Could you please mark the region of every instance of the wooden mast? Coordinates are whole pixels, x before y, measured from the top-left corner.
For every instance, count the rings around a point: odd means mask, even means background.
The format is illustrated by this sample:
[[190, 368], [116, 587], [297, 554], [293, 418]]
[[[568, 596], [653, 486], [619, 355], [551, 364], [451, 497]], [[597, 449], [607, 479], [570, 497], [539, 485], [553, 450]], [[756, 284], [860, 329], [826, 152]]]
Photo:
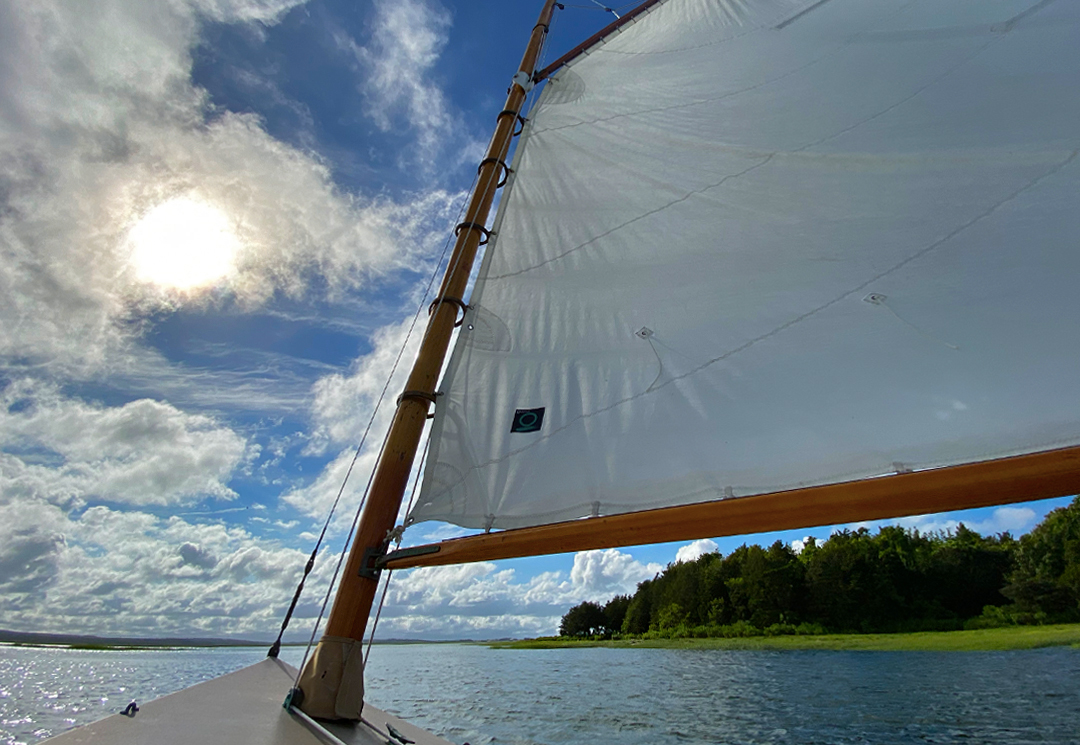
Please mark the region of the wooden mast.
[[507, 171], [505, 161], [528, 90], [532, 88], [533, 75], [557, 0], [545, 0], [517, 72], [514, 76], [487, 153], [479, 168], [477, 186], [467, 207], [464, 221], [456, 228], [457, 239], [447, 272], [434, 302], [427, 332], [399, 403], [382, 454], [376, 467], [369, 494], [320, 645], [329, 637], [360, 641], [363, 637], [377, 587], [374, 559], [385, 551], [389, 533], [394, 527], [431, 403], [435, 401], [435, 389], [459, 311], [464, 308], [463, 297], [478, 248], [488, 235], [485, 226], [495, 195]]

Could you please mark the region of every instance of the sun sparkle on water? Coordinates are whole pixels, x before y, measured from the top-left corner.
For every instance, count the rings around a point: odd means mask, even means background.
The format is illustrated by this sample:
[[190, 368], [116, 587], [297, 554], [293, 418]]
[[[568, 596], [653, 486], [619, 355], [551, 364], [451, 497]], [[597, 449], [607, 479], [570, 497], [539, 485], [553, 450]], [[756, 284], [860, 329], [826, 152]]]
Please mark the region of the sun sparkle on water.
[[233, 268], [235, 255], [240, 247], [240, 242], [232, 229], [224, 212], [208, 203], [189, 197], [179, 197], [160, 204], [147, 213], [130, 231], [128, 238], [131, 249], [131, 261], [140, 280], [162, 286], [184, 290], [210, 285], [227, 275]]

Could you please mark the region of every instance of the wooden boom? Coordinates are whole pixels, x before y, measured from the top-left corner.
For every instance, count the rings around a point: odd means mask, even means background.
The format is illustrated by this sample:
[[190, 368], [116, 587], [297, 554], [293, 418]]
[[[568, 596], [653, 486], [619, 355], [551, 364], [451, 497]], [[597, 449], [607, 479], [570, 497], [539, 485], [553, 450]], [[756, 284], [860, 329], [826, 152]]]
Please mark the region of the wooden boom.
[[1040, 453], [814, 487], [558, 523], [466, 537], [389, 553], [379, 564], [391, 569], [463, 563], [784, 530], [991, 506], [1080, 493], [1080, 446]]

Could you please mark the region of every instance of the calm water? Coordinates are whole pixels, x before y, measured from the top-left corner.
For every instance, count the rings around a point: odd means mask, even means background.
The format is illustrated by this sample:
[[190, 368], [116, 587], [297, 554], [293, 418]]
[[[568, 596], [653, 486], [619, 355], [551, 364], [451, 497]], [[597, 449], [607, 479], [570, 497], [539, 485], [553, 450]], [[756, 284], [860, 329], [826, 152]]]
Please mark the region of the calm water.
[[[998, 653], [759, 652], [704, 650], [496, 650], [470, 645], [379, 646], [373, 650], [367, 683], [370, 701], [458, 743], [591, 744], [811, 743], [1080, 743], [1080, 650], [1064, 648]], [[260, 660], [264, 652], [256, 649], [101, 651], [0, 647], [0, 744], [27, 743], [118, 711], [132, 698], [143, 701]], [[282, 659], [298, 665], [300, 650], [284, 651]]]

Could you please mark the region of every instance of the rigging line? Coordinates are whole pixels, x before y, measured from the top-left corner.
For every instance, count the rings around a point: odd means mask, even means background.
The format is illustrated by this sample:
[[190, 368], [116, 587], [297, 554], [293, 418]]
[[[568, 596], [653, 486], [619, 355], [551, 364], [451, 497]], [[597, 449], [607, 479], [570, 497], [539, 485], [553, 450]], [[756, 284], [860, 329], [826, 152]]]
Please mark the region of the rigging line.
[[[399, 350], [366, 429], [363, 438], [354, 455], [334, 503], [335, 509], [342, 494], [387, 391], [414, 330], [417, 322], [438, 276], [440, 267], [449, 247], [453, 233], [449, 233], [439, 259], [436, 263], [422, 299], [417, 308], [405, 338]], [[301, 672], [305, 666], [341, 568], [375, 475], [374, 467], [364, 491], [364, 495], [356, 512], [345, 543], [339, 556], [332, 579], [328, 587], [294, 684], [298, 685]], [[452, 264], [447, 267], [446, 274], [451, 275], [455, 273], [462, 258], [460, 254], [453, 257]], [[494, 168], [483, 187], [485, 191], [489, 188], [498, 171]], [[470, 195], [479, 185], [479, 171], [470, 185]], [[459, 209], [458, 220], [466, 210], [469, 202], [466, 198]], [[426, 325], [421, 344], [428, 338], [432, 327], [430, 323]], [[323, 529], [324, 535], [333, 513], [333, 509]], [[541, 53], [546, 45], [548, 34], [544, 34]], [[380, 459], [386, 444], [384, 439], [379, 452]], [[528, 103], [531, 91], [526, 91], [525, 103]], [[496, 135], [493, 131], [488, 148]], [[380, 602], [379, 613], [382, 607]], [[383, 595], [385, 599], [386, 588]]]
[[383, 586], [383, 589], [373, 622], [364, 655], [363, 668], [367, 668], [376, 629], [379, 622], [394, 570], [388, 569], [386, 573], [386, 579]]
[[605, 5], [597, 0], [592, 0], [593, 4], [597, 6], [605, 12], [609, 12], [614, 15], [616, 19], [620, 18], [619, 14], [612, 8]]
[[[388, 389], [420, 316], [436, 280], [450, 244], [453, 233], [448, 233], [441, 255], [434, 268], [420, 303], [419, 303], [405, 338], [399, 350], [391, 371], [381, 392], [360, 444], [355, 452], [334, 504], [335, 509], [341, 496]], [[374, 477], [375, 469], [372, 469], [363, 497], [356, 512], [345, 543], [339, 556], [333, 576], [327, 590], [295, 681], [296, 686], [299, 682], [300, 671], [304, 669], [331, 595], [353, 536], [363, 507], [365, 503]], [[462, 257], [458, 254], [447, 268], [446, 273], [453, 274], [459, 266]], [[473, 193], [479, 186], [479, 172], [470, 185], [469, 194]], [[484, 185], [484, 191], [488, 188], [498, 172], [494, 169]], [[465, 199], [456, 218], [459, 220], [467, 208], [469, 200]], [[431, 330], [431, 324], [427, 324], [420, 344], [427, 339]], [[323, 529], [324, 535], [333, 513], [333, 509]], [[385, 440], [379, 450], [380, 458], [385, 447]], [[526, 104], [530, 96], [531, 91], [526, 93]], [[547, 33], [543, 40], [547, 41]], [[386, 591], [384, 587], [384, 599]]]
[[[326, 532], [349, 479], [369, 434], [410, 339], [436, 279], [449, 247], [452, 234], [448, 234], [438, 260], [433, 269], [423, 295], [398, 353], [350, 463], [312, 555], [313, 558]], [[373, 468], [362, 498], [354, 516], [350, 530], [339, 556], [332, 579], [329, 584], [294, 684], [298, 685], [300, 672], [304, 667], [323, 617], [345, 556], [367, 497], [374, 475]], [[302, 578], [278, 638], [280, 640], [302, 591], [304, 580], [310, 571], [309, 568]], [[467, 199], [463, 201], [456, 218], [460, 219], [467, 205]], [[385, 446], [385, 440], [379, 450], [380, 457]], [[473, 178], [473, 185], [478, 181], [478, 176]], [[274, 647], [280, 647], [276, 641]]]
[[[945, 244], [964, 231], [988, 217], [1005, 205], [1070, 165], [1080, 154], [1080, 149], [1075, 149], [1061, 162], [1056, 164], [942, 237], [850, 289], [819, 305], [740, 345], [702, 363], [697, 367], [663, 382], [651, 390], [627, 396], [599, 409], [579, 415], [560, 427], [540, 436], [527, 445], [508, 451], [502, 456], [471, 466], [469, 470], [474, 471], [502, 462], [547, 440], [578, 422], [609, 411], [689, 377], [717, 363], [727, 359], [808, 319], [858, 293], [866, 290], [874, 283], [928, 254]], [[459, 480], [447, 486], [445, 492], [465, 481], [464, 473]]]
[[[366, 501], [374, 475], [374, 469], [372, 469], [363, 497], [355, 514], [343, 547], [340, 553], [330, 582], [327, 588], [320, 611], [312, 630], [301, 664], [298, 668], [293, 687], [299, 687], [299, 679], [305, 667], [311, 649], [315, 642], [315, 637], [321, 625], [321, 621], [325, 613], [332, 592], [338, 577], [350, 543], [355, 532], [361, 511]], [[379, 451], [380, 458], [386, 444], [384, 439]]]
[[[364, 658], [364, 669], [367, 666], [376, 630], [379, 622], [390, 584], [393, 570], [388, 569], [386, 579], [368, 640]], [[419, 483], [425, 461], [427, 457], [431, 441], [429, 436], [419, 463], [414, 481], [411, 496], [404, 514], [408, 515], [417, 497]], [[400, 547], [402, 535], [398, 532], [395, 546]]]

